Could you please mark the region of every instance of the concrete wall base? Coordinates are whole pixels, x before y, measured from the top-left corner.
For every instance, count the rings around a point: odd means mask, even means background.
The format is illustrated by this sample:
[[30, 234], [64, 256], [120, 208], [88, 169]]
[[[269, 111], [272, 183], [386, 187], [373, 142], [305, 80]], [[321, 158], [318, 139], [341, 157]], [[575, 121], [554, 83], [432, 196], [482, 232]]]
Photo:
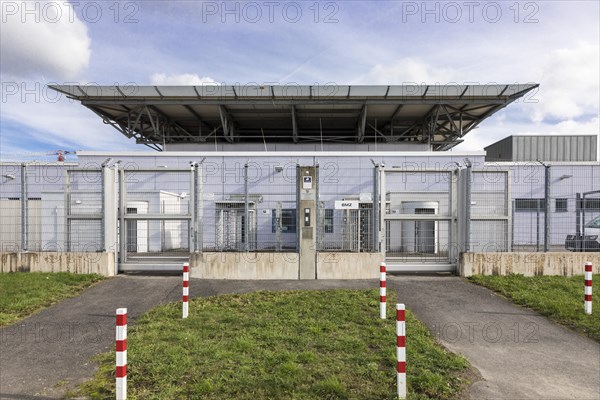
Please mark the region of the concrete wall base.
[[[274, 253], [270, 252], [256, 253], [199, 252], [190, 254], [190, 274], [191, 278], [216, 279], [238, 279], [243, 280], [262, 279], [266, 280], [273, 279], [299, 279], [299, 253]], [[379, 264], [383, 259], [381, 254], [377, 253], [317, 253], [317, 279], [379, 279]]]
[[86, 274], [96, 273], [105, 276], [115, 276], [115, 253], [88, 253], [66, 252], [22, 252], [10, 253], [2, 252], [0, 255], [0, 272], [66, 272]]
[[584, 253], [568, 252], [529, 253], [508, 252], [504, 253], [462, 253], [458, 271], [460, 275], [466, 277], [474, 275], [497, 275], [520, 274], [527, 276], [552, 275], [566, 276], [583, 275], [585, 262], [589, 261], [593, 263], [594, 273], [600, 273], [600, 252], [590, 252]]
[[200, 252], [190, 254], [190, 278], [245, 280], [293, 279], [295, 280], [299, 279], [299, 253], [286, 253], [264, 252], [253, 253], [233, 252]]
[[317, 253], [317, 279], [378, 279], [380, 275], [379, 270], [379, 266], [384, 257], [378, 253], [342, 253], [332, 252], [330, 253]]

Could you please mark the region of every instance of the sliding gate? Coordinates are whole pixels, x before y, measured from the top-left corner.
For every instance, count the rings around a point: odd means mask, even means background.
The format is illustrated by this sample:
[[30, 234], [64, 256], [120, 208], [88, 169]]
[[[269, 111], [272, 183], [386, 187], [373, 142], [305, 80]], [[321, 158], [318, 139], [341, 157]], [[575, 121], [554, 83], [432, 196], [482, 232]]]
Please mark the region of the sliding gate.
[[197, 228], [194, 224], [196, 211], [195, 203], [197, 167], [192, 164], [191, 168], [182, 169], [154, 168], [139, 169], [126, 167], [119, 170], [119, 221], [118, 225], [119, 237], [119, 271], [179, 270], [183, 262], [188, 260], [190, 251], [193, 251]]
[[384, 239], [382, 244], [388, 271], [455, 271], [459, 248], [456, 244], [458, 235], [457, 212], [457, 172], [453, 170], [431, 170], [399, 168], [381, 168], [381, 203], [386, 205], [381, 207]]

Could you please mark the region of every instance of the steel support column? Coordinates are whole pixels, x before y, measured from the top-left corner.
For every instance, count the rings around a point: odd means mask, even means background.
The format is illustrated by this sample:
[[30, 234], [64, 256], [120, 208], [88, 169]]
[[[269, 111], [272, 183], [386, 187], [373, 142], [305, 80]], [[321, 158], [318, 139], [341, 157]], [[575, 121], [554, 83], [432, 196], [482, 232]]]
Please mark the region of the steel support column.
[[28, 251], [28, 189], [27, 164], [23, 163], [21, 166], [21, 251]]

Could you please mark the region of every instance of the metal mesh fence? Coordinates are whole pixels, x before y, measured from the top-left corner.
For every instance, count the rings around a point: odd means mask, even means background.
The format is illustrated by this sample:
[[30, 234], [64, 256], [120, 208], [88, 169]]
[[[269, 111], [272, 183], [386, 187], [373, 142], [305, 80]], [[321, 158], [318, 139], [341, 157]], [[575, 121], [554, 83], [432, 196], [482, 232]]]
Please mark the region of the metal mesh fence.
[[68, 166], [48, 164], [30, 163], [26, 166], [18, 165], [0, 165], [2, 180], [0, 198], [0, 240], [3, 251], [95, 252], [103, 250], [102, 175], [100, 170], [86, 170]]
[[[593, 222], [600, 214], [600, 193], [592, 193], [600, 189], [600, 165], [573, 165], [554, 163], [546, 167], [540, 163], [519, 163], [517, 164], [500, 164], [494, 167], [511, 171], [512, 201], [511, 221], [512, 250], [528, 252], [545, 251], [555, 251], [594, 250], [599, 247], [598, 240], [593, 238], [596, 233]], [[587, 193], [585, 201], [577, 201]]]
[[457, 240], [453, 238], [450, 221], [452, 214], [452, 186], [455, 178], [451, 171], [406, 171], [398, 169], [385, 172], [386, 206], [385, 211], [386, 247], [386, 257], [399, 261], [421, 260], [426, 261], [448, 261], [449, 249]]
[[296, 164], [285, 159], [243, 163], [235, 160], [224, 158], [220, 161], [207, 161], [202, 164], [201, 186], [199, 200], [202, 217], [202, 237], [200, 247], [205, 251], [293, 251], [297, 249], [298, 235], [296, 197]]
[[470, 215], [471, 219], [469, 241], [469, 251], [476, 252], [487, 252], [510, 251], [511, 243], [509, 226], [511, 214], [510, 200], [508, 195], [509, 173], [505, 171], [484, 170], [482, 171], [472, 171], [470, 188], [471, 192], [470, 201]]
[[373, 199], [377, 197], [374, 193], [374, 167], [371, 161], [363, 159], [339, 157], [334, 161], [325, 161], [319, 165], [317, 215], [317, 236], [316, 245], [318, 251], [363, 252], [370, 252], [374, 251], [373, 239], [374, 225]]
[[[194, 249], [205, 251], [298, 251], [297, 159], [273, 157], [244, 162], [229, 156], [203, 162], [195, 184], [192, 170], [128, 169], [123, 173], [124, 202], [119, 220], [120, 236], [128, 257], [181, 256]], [[469, 250], [490, 252], [505, 251], [598, 251], [600, 243], [600, 164], [554, 164], [547, 168], [539, 163], [487, 163], [485, 170], [473, 170], [470, 188]], [[105, 250], [103, 170], [66, 164], [28, 163], [26, 167], [19, 164], [0, 164], [0, 245], [2, 251], [96, 252]], [[453, 181], [457, 177], [448, 171], [390, 169], [385, 174], [383, 221], [379, 224], [385, 235], [384, 249], [389, 257], [406, 258], [445, 259], [450, 247], [460, 245], [460, 234], [454, 227], [454, 217], [462, 215], [457, 205], [465, 189]], [[365, 252], [376, 251], [377, 224], [374, 206], [379, 197], [376, 191], [374, 165], [366, 158], [337, 157], [333, 159], [311, 160], [319, 164], [316, 206], [316, 245], [318, 251]]]
[[124, 202], [122, 209], [124, 213], [123, 217], [125, 233], [121, 238], [124, 242], [128, 260], [159, 256], [176, 256], [190, 253], [190, 221], [191, 217], [190, 196], [192, 189], [192, 170], [146, 170], [134, 168], [130, 170], [125, 170], [123, 176], [124, 181], [122, 185], [125, 191]]

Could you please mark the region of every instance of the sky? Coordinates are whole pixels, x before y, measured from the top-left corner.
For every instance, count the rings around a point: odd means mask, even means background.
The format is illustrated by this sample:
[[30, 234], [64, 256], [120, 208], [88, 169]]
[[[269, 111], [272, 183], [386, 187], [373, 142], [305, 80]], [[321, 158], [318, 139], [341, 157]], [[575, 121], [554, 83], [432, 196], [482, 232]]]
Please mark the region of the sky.
[[92, 150], [109, 151], [150, 150], [129, 140], [82, 105], [50, 90], [48, 84], [162, 85], [243, 84], [336, 84], [345, 85], [539, 83], [541, 87], [534, 95], [508, 106], [482, 123], [454, 150], [477, 151], [507, 136], [517, 134], [600, 134], [600, 1], [459, 1], [455, 2], [419, 1], [121, 1], [1, 1], [0, 43], [0, 160], [61, 150]]

